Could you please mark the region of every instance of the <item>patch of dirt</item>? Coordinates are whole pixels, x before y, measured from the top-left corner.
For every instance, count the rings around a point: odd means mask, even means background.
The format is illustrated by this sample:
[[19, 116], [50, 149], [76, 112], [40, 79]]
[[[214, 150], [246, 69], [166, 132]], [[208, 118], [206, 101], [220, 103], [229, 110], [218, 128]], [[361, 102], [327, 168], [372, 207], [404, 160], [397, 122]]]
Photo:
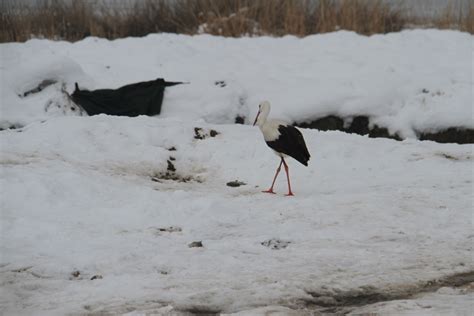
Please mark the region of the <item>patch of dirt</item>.
[[347, 314], [353, 308], [385, 301], [408, 299], [412, 298], [416, 295], [429, 292], [434, 292], [443, 287], [461, 287], [474, 282], [474, 270], [469, 272], [461, 273], [412, 285], [403, 286], [395, 288], [383, 289], [378, 289], [372, 286], [365, 286], [347, 291], [341, 292], [337, 292], [329, 290], [313, 291], [306, 291], [313, 298], [303, 300], [306, 307], [311, 307], [316, 309], [325, 313]]
[[18, 273], [26, 272], [32, 268], [34, 267], [32, 266], [25, 266], [27, 267], [23, 267], [11, 270], [11, 272]]
[[221, 311], [216, 309], [212, 309], [208, 307], [201, 307], [197, 306], [192, 308], [183, 310], [179, 310], [179, 312], [184, 313], [181, 315], [187, 315], [188, 312], [189, 314], [190, 315], [211, 316], [216, 316], [221, 314]]
[[150, 177], [153, 182], [163, 183], [163, 180], [168, 180], [175, 181], [183, 183], [192, 182], [202, 183], [203, 182], [201, 179], [195, 178], [191, 176], [184, 176], [179, 174], [175, 172], [171, 172], [167, 171], [169, 172], [159, 172]]
[[206, 131], [202, 128], [198, 127], [195, 127], [194, 130], [195, 136], [194, 134], [194, 139], [202, 140], [207, 138], [210, 137], [214, 137], [220, 134], [220, 133], [215, 130], [211, 129]]
[[344, 130], [344, 121], [342, 118], [332, 115], [331, 115], [311, 121], [295, 123], [294, 125], [298, 127], [315, 129], [324, 131], [337, 130]]
[[441, 131], [435, 132], [424, 132], [420, 133], [419, 140], [429, 140], [441, 143], [448, 143], [469, 144], [474, 143], [474, 129], [457, 128], [453, 127]]
[[[295, 312], [294, 315], [345, 315], [357, 308], [362, 306], [379, 302], [402, 299], [409, 299], [419, 294], [434, 292], [443, 287], [451, 287], [462, 288], [463, 291], [470, 292], [474, 291], [474, 271], [469, 271], [425, 282], [421, 282], [415, 285], [398, 287], [399, 288], [378, 289], [371, 286], [366, 286], [343, 292], [326, 290], [320, 291], [311, 291], [307, 292], [312, 298], [290, 303], [280, 305], [288, 308]], [[94, 305], [84, 305], [84, 309], [88, 311], [88, 315], [105, 315], [123, 313], [136, 311], [145, 314], [159, 314], [166, 312], [172, 315], [188, 316], [189, 315], [218, 315], [223, 312], [219, 307], [211, 305], [200, 304], [177, 307], [172, 307], [173, 302], [169, 302], [154, 300], [146, 300], [141, 302], [129, 302], [125, 303], [121, 302], [118, 306], [106, 306], [102, 303]]]
[[199, 139], [201, 140], [205, 138], [205, 134], [203, 133], [203, 129], [201, 128], [195, 127], [194, 130], [195, 135], [194, 137], [195, 139]]
[[181, 232], [182, 230], [182, 228], [177, 226], [170, 226], [168, 227], [149, 227], [148, 230], [150, 230], [153, 234], [159, 236], [164, 234], [162, 233], [172, 233]]
[[27, 266], [25, 267], [14, 269], [7, 271], [1, 271], [3, 272], [22, 273], [30, 274], [32, 276], [36, 278], [43, 279], [50, 279], [53, 277], [49, 276], [42, 275], [30, 270], [34, 267], [32, 266]]
[[170, 302], [155, 300], [144, 300], [140, 301], [124, 302], [120, 301], [120, 302], [115, 301], [108, 305], [106, 302], [99, 302], [92, 304], [82, 305], [83, 309], [85, 310], [87, 315], [93, 316], [94, 315], [98, 316], [111, 315], [120, 315], [135, 312], [139, 312], [139, 315], [175, 315], [167, 312], [174, 311], [172, 307], [168, 306], [172, 303]]
[[278, 239], [270, 239], [260, 243], [262, 245], [269, 248], [273, 250], [278, 250], [286, 248], [291, 242]]
[[[375, 125], [370, 127], [370, 117], [363, 115], [345, 118], [334, 115], [330, 115], [310, 121], [302, 122], [297, 122], [293, 124], [298, 127], [315, 129], [325, 131], [330, 131], [335, 130], [362, 135], [367, 135], [371, 138], [388, 138], [398, 140], [403, 140], [397, 133], [391, 134], [386, 127]], [[418, 139], [421, 140], [429, 140], [441, 143], [454, 143], [463, 144], [474, 143], [474, 129], [452, 127], [447, 129], [435, 132], [429, 132], [417, 131]]]
[[42, 81], [34, 88], [29, 90], [28, 90], [18, 96], [21, 97], [26, 97], [29, 95], [38, 93], [45, 89], [47, 87], [57, 83], [57, 81], [53, 79], [46, 79]]
[[235, 124], [245, 124], [245, 116], [241, 116], [239, 115], [235, 117]]
[[199, 248], [203, 247], [203, 245], [202, 241], [195, 241], [193, 242], [192, 242], [189, 244], [188, 245], [189, 248]]
[[385, 138], [389, 138], [397, 140], [402, 140], [398, 134], [390, 134], [387, 128], [376, 126], [370, 127], [370, 117], [364, 115], [346, 118], [346, 119], [334, 115], [330, 115], [312, 121], [295, 123], [294, 125], [298, 127], [315, 129], [325, 131], [331, 131], [335, 130], [362, 135], [367, 135], [371, 138], [377, 138], [381, 137]]
[[183, 228], [175, 226], [170, 226], [168, 227], [163, 228], [159, 228], [157, 229], [161, 232], [170, 232], [168, 233], [177, 232], [181, 232]]
[[55, 113], [63, 115], [88, 116], [87, 115], [86, 111], [79, 105], [74, 102], [71, 97], [66, 90], [64, 85], [61, 90], [61, 94], [47, 101], [44, 107], [44, 111], [48, 113]]
[[174, 165], [171, 161], [171, 159], [167, 160], [167, 170], [171, 172], [175, 172], [176, 170], [175, 166]]
[[74, 270], [76, 271], [71, 272], [69, 278], [69, 280], [82, 280], [83, 278], [80, 271], [78, 270]]
[[470, 161], [472, 160], [472, 156], [469, 155], [465, 156], [453, 156], [453, 155], [441, 152], [437, 153], [435, 155], [449, 160], [456, 161]]
[[247, 184], [244, 182], [243, 182], [237, 180], [233, 180], [235, 181], [231, 181], [225, 184], [230, 187], [239, 187]]
[[[202, 183], [203, 181], [201, 179], [191, 176], [183, 175], [179, 173], [175, 164], [173, 161], [177, 161], [175, 157], [170, 156], [167, 162], [167, 166], [166, 171], [162, 171], [155, 173], [151, 175], [151, 181], [161, 183], [165, 180], [175, 181], [183, 183], [192, 182]], [[174, 150], [176, 150], [173, 146]]]
[[219, 87], [226, 87], [227, 84], [226, 83], [224, 80], [218, 80], [220, 81], [215, 81], [214, 84]]
[[369, 135], [370, 138], [386, 138], [393, 139], [399, 141], [404, 140], [397, 134], [390, 134], [387, 128], [381, 127], [377, 126], [379, 125], [374, 125], [374, 127], [370, 130], [368, 135]]
[[[9, 130], [15, 130], [23, 128], [24, 126], [23, 124], [17, 123], [3, 122], [0, 126], [0, 131]], [[22, 130], [18, 130], [20, 131]]]

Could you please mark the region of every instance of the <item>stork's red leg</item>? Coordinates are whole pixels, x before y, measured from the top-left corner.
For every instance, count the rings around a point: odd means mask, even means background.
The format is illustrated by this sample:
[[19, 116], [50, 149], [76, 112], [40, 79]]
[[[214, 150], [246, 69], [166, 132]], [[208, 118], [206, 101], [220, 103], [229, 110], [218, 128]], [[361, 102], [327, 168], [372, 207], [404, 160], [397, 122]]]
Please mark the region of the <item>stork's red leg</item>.
[[287, 196], [292, 196], [294, 195], [291, 189], [290, 179], [289, 174], [289, 170], [288, 166], [283, 158], [282, 157], [282, 162], [283, 162], [287, 177], [288, 184], [288, 188], [289, 192], [288, 192]]
[[275, 194], [275, 192], [273, 190], [274, 184], [281, 169], [281, 166], [284, 161], [283, 162], [283, 157], [276, 171], [276, 174], [275, 175], [271, 186], [270, 189], [263, 191], [262, 192], [266, 193], [270, 193]]

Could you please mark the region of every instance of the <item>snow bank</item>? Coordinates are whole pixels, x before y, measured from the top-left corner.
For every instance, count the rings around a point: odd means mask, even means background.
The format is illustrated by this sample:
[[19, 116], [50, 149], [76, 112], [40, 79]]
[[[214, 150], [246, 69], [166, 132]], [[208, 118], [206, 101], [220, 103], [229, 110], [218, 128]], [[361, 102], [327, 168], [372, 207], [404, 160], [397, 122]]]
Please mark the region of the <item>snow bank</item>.
[[195, 120], [202, 119], [210, 123], [233, 123], [236, 116], [244, 116], [248, 123], [256, 112], [256, 106], [261, 100], [268, 99], [274, 104], [274, 116], [293, 122], [307, 121], [331, 114], [349, 118], [358, 115], [369, 115], [371, 124], [387, 127], [390, 133], [413, 138], [417, 132], [437, 131], [450, 127], [474, 128], [472, 117], [473, 103], [472, 95], [473, 87], [472, 73], [474, 36], [454, 31], [416, 30], [367, 37], [344, 31], [301, 38], [292, 37], [274, 38], [265, 37], [232, 39], [205, 35], [195, 36], [156, 34], [141, 38], [130, 38], [111, 41], [103, 39], [90, 38], [74, 43], [32, 40], [22, 44], [1, 44], [3, 65], [0, 70], [1, 78], [6, 78], [2, 86], [2, 119], [13, 122], [20, 120], [26, 122], [49, 116], [44, 110], [44, 103], [59, 93], [58, 87], [23, 99], [16, 96], [39, 80], [46, 77], [61, 78], [71, 93], [73, 80], [86, 88], [116, 88], [124, 84], [161, 77], [174, 81], [188, 81], [192, 83], [167, 89], [161, 116]]
[[[2, 57], [0, 69], [2, 81], [0, 111], [1, 115], [0, 122], [0, 128], [6, 128], [10, 125], [24, 125], [35, 120], [46, 118], [52, 114], [47, 112], [47, 106], [48, 102], [61, 96], [60, 89], [71, 91], [76, 81], [83, 82], [85, 86], [92, 87], [93, 80], [84, 73], [80, 65], [72, 59], [45, 46], [41, 41], [33, 40], [27, 43], [28, 48], [24, 48], [26, 44], [15, 43], [9, 44], [1, 44]], [[39, 87], [45, 90], [32, 97], [34, 90]]]

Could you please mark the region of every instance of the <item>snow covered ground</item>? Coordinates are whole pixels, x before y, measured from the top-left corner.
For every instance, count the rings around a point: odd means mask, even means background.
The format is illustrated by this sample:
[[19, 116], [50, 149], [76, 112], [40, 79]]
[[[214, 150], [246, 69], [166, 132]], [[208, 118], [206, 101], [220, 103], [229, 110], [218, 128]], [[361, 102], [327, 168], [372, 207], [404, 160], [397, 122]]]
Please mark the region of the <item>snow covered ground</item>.
[[[268, 305], [285, 305], [293, 308], [304, 307], [313, 292], [324, 292], [326, 296], [367, 286], [383, 289], [410, 285], [473, 269], [472, 255], [472, 147], [468, 145], [443, 145], [432, 142], [377, 140], [335, 132], [303, 131], [313, 158], [307, 168], [291, 160], [290, 166], [296, 198], [285, 197], [285, 178], [280, 176], [276, 196], [259, 193], [269, 185], [278, 161], [266, 147], [257, 128], [237, 125], [219, 125], [142, 117], [128, 118], [98, 116], [58, 118], [28, 125], [25, 129], [2, 132], [2, 255], [3, 311], [7, 313], [111, 311], [126, 312], [128, 308], [147, 308], [147, 304], [169, 305], [181, 310], [203, 309], [228, 312]], [[219, 135], [200, 140], [194, 138], [194, 127], [217, 130]], [[175, 175], [189, 181], [167, 180], [168, 159], [176, 167]], [[244, 181], [246, 185], [234, 188], [225, 185], [232, 180]], [[188, 248], [192, 241], [202, 241], [203, 248]], [[278, 249], [261, 245], [270, 240]], [[90, 280], [96, 274], [104, 279]]]
[[[5, 124], [21, 123], [23, 128], [0, 131], [1, 173], [0, 314], [9, 314], [131, 313], [215, 312], [253, 315], [278, 312], [282, 315], [307, 313], [342, 307], [354, 313], [467, 315], [473, 309], [473, 286], [451, 288], [448, 283], [440, 289], [432, 285], [453, 275], [473, 272], [472, 189], [472, 145], [442, 144], [413, 140], [398, 141], [302, 129], [312, 157], [308, 168], [289, 160], [295, 197], [286, 197], [286, 179], [282, 174], [276, 184], [277, 196], [260, 193], [270, 185], [278, 160], [266, 146], [257, 127], [231, 124], [236, 115], [245, 115], [248, 122], [256, 112], [258, 102], [265, 98], [273, 102], [271, 117], [296, 120], [327, 111], [350, 115], [366, 111], [408, 135], [417, 129], [456, 125], [472, 127], [472, 36], [456, 32], [413, 31], [383, 36], [363, 37], [344, 32], [298, 39], [292, 38], [229, 39], [198, 36], [157, 35], [113, 41], [88, 39], [74, 44], [36, 40], [21, 44], [2, 44], [2, 91], [1, 118]], [[47, 101], [60, 97], [61, 81], [70, 89], [75, 81], [88, 88], [112, 87], [157, 77], [188, 81], [192, 84], [167, 89], [161, 116], [129, 118], [104, 116], [80, 117], [69, 111], [44, 111]], [[367, 306], [353, 307], [346, 303], [359, 296], [361, 300], [377, 296], [399, 298], [385, 303], [368, 299]], [[18, 98], [46, 78], [60, 82], [38, 93]], [[234, 179], [246, 183], [236, 188], [225, 185]], [[225, 88], [213, 83], [224, 79]], [[430, 293], [425, 293], [427, 284], [434, 288]], [[423, 93], [422, 88], [442, 94]], [[202, 247], [189, 247], [200, 240]], [[196, 129], [204, 137], [195, 139]]]

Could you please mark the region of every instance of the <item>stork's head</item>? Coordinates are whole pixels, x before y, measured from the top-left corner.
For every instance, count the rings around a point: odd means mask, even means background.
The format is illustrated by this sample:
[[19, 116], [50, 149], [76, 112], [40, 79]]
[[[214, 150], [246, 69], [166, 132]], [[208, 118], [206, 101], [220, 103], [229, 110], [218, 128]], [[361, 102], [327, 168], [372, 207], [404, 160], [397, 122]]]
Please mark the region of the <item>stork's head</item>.
[[268, 101], [261, 101], [259, 105], [259, 109], [253, 125], [259, 125], [264, 124], [270, 111], [270, 102]]

